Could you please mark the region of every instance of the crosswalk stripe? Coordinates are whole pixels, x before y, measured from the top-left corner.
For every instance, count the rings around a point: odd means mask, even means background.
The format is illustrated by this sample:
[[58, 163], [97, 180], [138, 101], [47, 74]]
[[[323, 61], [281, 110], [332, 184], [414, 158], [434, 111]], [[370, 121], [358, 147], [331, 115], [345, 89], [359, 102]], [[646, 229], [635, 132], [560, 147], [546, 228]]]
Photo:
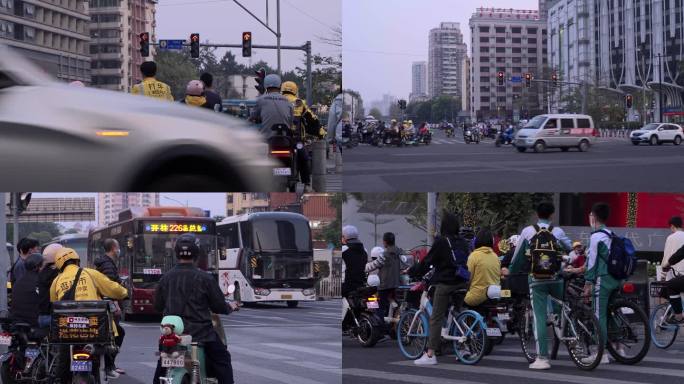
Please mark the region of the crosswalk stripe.
[[307, 361], [302, 361], [288, 360], [283, 362], [287, 364], [319, 371], [324, 372], [332, 372], [337, 371], [338, 374], [341, 375], [341, 360], [340, 362], [340, 366], [334, 366]]
[[[673, 364], [684, 364], [684, 359], [678, 358], [654, 357], [646, 357], [641, 361], [646, 362], [660, 363]], [[501, 352], [506, 352], [522, 354], [522, 351], [519, 347], [518, 349], [512, 348], [500, 348], [494, 347], [494, 353]], [[569, 356], [568, 352], [564, 350], [559, 350], [558, 355], [561, 356]], [[484, 358], [488, 359], [491, 356], [498, 356], [496, 355], [491, 355]], [[604, 351], [605, 354], [610, 352]]]
[[263, 343], [262, 345], [268, 346], [270, 347], [288, 350], [299, 352], [307, 353], [315, 355], [323, 356], [335, 359], [342, 359], [342, 352], [336, 352], [323, 349], [294, 345], [279, 343]]
[[[257, 366], [235, 361], [232, 364], [234, 371], [239, 371], [247, 373], [251, 375], [263, 377], [273, 381], [273, 382], [277, 382], [289, 384], [295, 383], [300, 384], [324, 384], [323, 382], [304, 378], [300, 376], [288, 374], [281, 371], [269, 369], [262, 366]], [[341, 376], [340, 381], [341, 383]]]
[[[647, 384], [643, 382], [626, 381], [621, 379], [617, 380], [604, 378], [572, 375], [548, 372], [533, 371], [528, 369], [524, 370], [492, 367], [490, 366], [482, 367], [460, 364], [441, 364], [439, 365], [427, 366], [424, 368], [457, 372], [474, 373], [485, 373], [488, 375], [497, 375], [511, 377], [529, 378], [533, 379], [581, 384]], [[404, 366], [415, 366], [413, 361], [401, 361], [389, 364]]]
[[[639, 373], [665, 376], [684, 377], [684, 370], [679, 370], [653, 367], [635, 366], [623, 365], [618, 363], [616, 364], [599, 365], [598, 370], [605, 371], [617, 371]], [[512, 356], [490, 355], [485, 357], [485, 359], [490, 360], [508, 362], [526, 362], [527, 360], [521, 356]], [[555, 360], [550, 364], [567, 367], [575, 367], [575, 365], [572, 361], [564, 360]]]
[[229, 345], [228, 349], [232, 354], [237, 355], [246, 355], [264, 359], [275, 360], [280, 361], [294, 359], [290, 356], [285, 354], [279, 354], [259, 351], [252, 348], [243, 347], [234, 345]]
[[383, 382], [401, 382], [420, 383], [443, 384], [485, 384], [481, 382], [467, 381], [450, 378], [443, 378], [410, 374], [400, 374], [391, 372], [351, 368], [346, 368], [342, 371], [344, 377], [351, 376], [357, 376], [367, 378], [371, 378], [383, 380]]

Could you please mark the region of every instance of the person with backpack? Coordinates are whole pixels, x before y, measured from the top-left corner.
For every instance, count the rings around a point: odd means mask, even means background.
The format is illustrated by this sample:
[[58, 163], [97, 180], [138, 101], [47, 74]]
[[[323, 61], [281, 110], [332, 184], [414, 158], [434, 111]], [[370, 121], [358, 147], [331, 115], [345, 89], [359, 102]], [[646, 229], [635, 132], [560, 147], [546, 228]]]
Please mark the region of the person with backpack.
[[[559, 298], [563, 297], [564, 282], [559, 273], [561, 269], [562, 256], [572, 249], [570, 240], [562, 229], [551, 225], [551, 218], [555, 211], [554, 205], [549, 202], [541, 202], [536, 209], [538, 220], [536, 224], [525, 227], [520, 234], [516, 250], [511, 260], [509, 268], [503, 268], [501, 272], [505, 275], [512, 273], [529, 273], [528, 281], [531, 294], [531, 298], [534, 320], [534, 332], [537, 348], [537, 358], [528, 368], [537, 370], [550, 369], [547, 339], [547, 310], [548, 296], [552, 295]], [[554, 313], [558, 314], [560, 309], [554, 306]]]
[[378, 255], [376, 259], [366, 264], [364, 272], [369, 273], [377, 270], [380, 283], [378, 287], [379, 311], [380, 318], [384, 320], [388, 315], [390, 307], [390, 300], [394, 299], [396, 288], [401, 284], [400, 279], [400, 270], [401, 262], [400, 257], [403, 251], [395, 245], [395, 235], [391, 232], [385, 232], [383, 236], [384, 251]]
[[[618, 267], [625, 262], [618, 259], [624, 256], [624, 250], [616, 251], [624, 240], [619, 238], [605, 226], [610, 214], [610, 207], [604, 203], [595, 203], [589, 215], [589, 221], [592, 232], [589, 243], [588, 256], [586, 262], [585, 283], [583, 296], [592, 296], [592, 306], [595, 316], [599, 321], [601, 336], [607, 343], [607, 309], [610, 295], [621, 286], [621, 280], [627, 277], [619, 271], [611, 270], [610, 264]], [[608, 354], [602, 354], [601, 364], [609, 364]], [[585, 358], [589, 361], [594, 361], [595, 355]], [[622, 252], [622, 256], [617, 254]]]
[[430, 267], [434, 268], [434, 274], [430, 283], [436, 287], [432, 299], [433, 308], [429, 323], [428, 350], [418, 359], [414, 361], [415, 365], [437, 365], [436, 353], [441, 349], [441, 331], [445, 317], [456, 291], [467, 287], [470, 275], [467, 269], [468, 245], [466, 241], [459, 236], [460, 223], [457, 217], [453, 214], [445, 212], [442, 217], [440, 229], [440, 236], [436, 238], [429, 252], [422, 261], [409, 268], [407, 273], [414, 278], [419, 279], [429, 271]]

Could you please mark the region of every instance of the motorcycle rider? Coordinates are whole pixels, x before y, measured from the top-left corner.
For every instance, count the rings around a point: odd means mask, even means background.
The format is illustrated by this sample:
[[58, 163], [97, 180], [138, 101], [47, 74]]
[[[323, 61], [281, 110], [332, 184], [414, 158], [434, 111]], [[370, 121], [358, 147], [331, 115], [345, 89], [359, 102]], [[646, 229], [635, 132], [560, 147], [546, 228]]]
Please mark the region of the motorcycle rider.
[[[293, 106], [293, 123], [292, 128], [296, 137], [303, 141], [308, 136], [314, 137], [318, 139], [325, 137], [325, 132], [321, 127], [318, 117], [309, 108], [304, 100], [298, 98], [298, 87], [296, 83], [291, 81], [282, 82], [281, 90], [282, 94]], [[297, 149], [298, 157], [298, 166], [303, 184], [305, 184], [305, 192], [311, 191], [311, 171], [309, 165], [309, 154], [306, 148]]]
[[446, 314], [452, 301], [452, 297], [455, 292], [467, 286], [467, 280], [460, 271], [461, 267], [465, 269], [465, 265], [456, 265], [453, 260], [455, 254], [462, 255], [462, 258], [467, 258], [468, 252], [468, 244], [459, 234], [460, 225], [457, 217], [450, 213], [444, 212], [440, 228], [441, 235], [437, 237], [428, 253], [420, 262], [413, 265], [407, 272], [412, 278], [420, 278], [430, 270], [431, 265], [434, 269], [434, 274], [431, 282], [435, 287], [433, 298], [433, 309], [429, 322], [429, 332], [428, 349], [422, 356], [413, 363], [417, 365], [437, 365], [436, 353], [441, 349], [441, 331]]
[[[537, 359], [528, 366], [531, 370], [550, 369], [547, 339], [547, 301], [550, 294], [556, 297], [562, 297], [564, 282], [560, 276], [544, 280], [534, 279], [531, 275], [528, 279], [530, 289], [534, 320], [534, 332], [537, 348]], [[572, 249], [570, 241], [562, 229], [551, 225], [550, 220], [555, 211], [554, 205], [549, 202], [542, 202], [537, 206], [536, 211], [538, 219], [536, 226], [531, 225], [524, 228], [520, 235], [515, 253], [512, 258], [509, 268], [502, 268], [502, 274], [529, 272], [529, 260], [528, 252], [531, 248], [531, 241], [537, 234], [537, 228], [551, 228], [551, 232], [561, 247], [568, 251]], [[559, 309], [554, 307], [554, 313]]]
[[[121, 251], [118, 241], [112, 238], [108, 238], [103, 241], [102, 245], [105, 252], [102, 256], [97, 258], [94, 262], [96, 269], [105, 275], [111, 280], [121, 284], [116, 260], [120, 257]], [[120, 324], [120, 305], [117, 303], [114, 304], [116, 309], [114, 319], [118, 334], [114, 341], [117, 347], [121, 348], [125, 335], [125, 331]], [[116, 367], [115, 361], [117, 354], [114, 353], [105, 357], [109, 377], [117, 377], [121, 374], [125, 374], [124, 370]]]
[[[93, 269], [80, 267], [80, 257], [74, 249], [64, 247], [56, 251], [55, 258], [55, 266], [59, 272], [53, 281], [50, 290], [50, 298], [51, 302], [62, 300], [63, 296], [68, 292], [74, 283], [78, 274], [80, 274], [77, 284], [78, 289], [73, 290], [74, 296], [72, 300], [81, 301], [90, 300], [101, 301], [103, 297], [107, 297], [118, 300], [124, 300], [128, 295], [126, 288], [111, 280], [106, 276], [98, 271]], [[60, 348], [57, 366], [57, 376], [63, 378], [62, 382], [67, 382], [63, 379], [69, 374], [68, 369], [69, 360], [67, 357], [68, 345], [66, 349]], [[112, 325], [115, 338], [117, 334], [114, 324]]]
[[[227, 305], [223, 294], [216, 280], [211, 275], [197, 268], [194, 264], [199, 257], [201, 252], [199, 241], [195, 235], [186, 233], [179, 236], [176, 241], [174, 248], [178, 264], [168, 272], [163, 275], [156, 289], [154, 303], [155, 309], [165, 316], [176, 315], [183, 319], [185, 332], [192, 336], [192, 341], [203, 343], [208, 377], [216, 378], [220, 384], [230, 384], [234, 383], [230, 354], [214, 328], [212, 322], [211, 313], [226, 314], [238, 309], [237, 303], [231, 301]], [[159, 359], [154, 377], [154, 383], [158, 384], [162, 372], [161, 361]]]
[[40, 309], [40, 302], [38, 292], [39, 270], [43, 260], [42, 254], [35, 253], [28, 256], [24, 261], [25, 272], [14, 284], [12, 288], [12, 294], [13, 298], [10, 310], [10, 316], [13, 321], [28, 323], [34, 328], [38, 327], [38, 321]]
[[155, 98], [170, 101], [174, 101], [173, 95], [169, 86], [161, 81], [156, 80], [155, 76], [157, 72], [157, 64], [153, 61], [145, 61], [140, 66], [140, 70], [143, 75], [143, 79], [141, 83], [134, 85], [131, 89], [131, 94], [137, 95], [141, 95]]
[[400, 284], [400, 270], [401, 263], [400, 256], [404, 251], [395, 246], [395, 235], [391, 232], [387, 232], [383, 234], [383, 241], [384, 251], [374, 260], [365, 265], [365, 272], [369, 273], [377, 270], [380, 281], [378, 288], [379, 310], [380, 317], [383, 319], [388, 316], [390, 307], [390, 302], [394, 297], [397, 288]]
[[30, 238], [23, 238], [18, 241], [16, 248], [19, 254], [19, 256], [15, 261], [10, 271], [10, 282], [13, 284], [22, 277], [25, 272], [25, 268], [24, 264], [27, 257], [32, 254], [40, 252], [40, 248], [39, 243], [37, 240]]
[[342, 257], [345, 264], [345, 276], [342, 285], [342, 296], [347, 297], [349, 293], [357, 289], [365, 286], [366, 282], [366, 278], [364, 268], [368, 260], [368, 256], [362, 242], [358, 238], [358, 230], [355, 226], [347, 225], [342, 228], [342, 244], [347, 247], [342, 253]]
[[292, 104], [286, 97], [281, 94], [281, 78], [276, 74], [270, 74], [264, 77], [264, 86], [266, 89], [266, 93], [258, 97], [256, 101], [256, 105], [249, 120], [260, 125], [260, 132], [267, 138], [271, 137], [274, 133], [272, 127], [279, 124], [289, 127], [293, 127], [294, 109]]
[[59, 271], [55, 265], [55, 259], [56, 253], [64, 247], [58, 243], [52, 243], [45, 247], [43, 251], [43, 263], [38, 275], [38, 292], [40, 304], [40, 311], [38, 321], [41, 328], [50, 326], [51, 314], [50, 288], [52, 283], [59, 273]]
[[481, 229], [477, 234], [475, 240], [474, 250], [468, 257], [467, 266], [471, 276], [470, 285], [464, 301], [469, 307], [476, 307], [488, 300], [487, 292], [490, 285], [500, 285], [500, 274], [501, 268], [499, 259], [493, 249], [494, 241], [491, 231], [487, 229]]

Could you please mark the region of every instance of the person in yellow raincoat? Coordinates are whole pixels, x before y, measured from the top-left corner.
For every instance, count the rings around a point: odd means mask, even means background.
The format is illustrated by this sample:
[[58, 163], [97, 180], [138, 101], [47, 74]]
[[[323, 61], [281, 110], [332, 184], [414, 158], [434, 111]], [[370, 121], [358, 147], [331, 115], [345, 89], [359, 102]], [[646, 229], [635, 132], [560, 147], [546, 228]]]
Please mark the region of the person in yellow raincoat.
[[146, 61], [141, 64], [140, 69], [144, 77], [142, 82], [133, 86], [131, 89], [131, 93], [135, 95], [141, 95], [170, 101], [174, 101], [173, 95], [170, 88], [166, 83], [156, 80], [155, 76], [157, 71], [156, 63], [152, 61]]
[[[82, 272], [74, 292], [74, 301], [103, 300], [103, 296], [116, 300], [120, 300], [125, 299], [128, 295], [127, 289], [119, 284], [111, 280], [105, 275], [96, 270], [88, 268], [82, 268]], [[59, 272], [58, 276], [54, 279], [50, 288], [50, 302], [60, 301], [73, 284], [80, 267], [80, 257], [75, 250], [68, 248], [63, 248], [58, 250], [55, 256], [55, 266]], [[65, 356], [60, 350], [60, 359], [65, 361], [62, 361], [58, 370], [58, 375], [61, 376], [69, 372], [64, 372], [66, 363], [69, 363]], [[112, 378], [118, 377], [118, 373], [111, 371], [106, 374]], [[115, 337], [117, 336], [116, 327], [113, 322], [112, 328]]]

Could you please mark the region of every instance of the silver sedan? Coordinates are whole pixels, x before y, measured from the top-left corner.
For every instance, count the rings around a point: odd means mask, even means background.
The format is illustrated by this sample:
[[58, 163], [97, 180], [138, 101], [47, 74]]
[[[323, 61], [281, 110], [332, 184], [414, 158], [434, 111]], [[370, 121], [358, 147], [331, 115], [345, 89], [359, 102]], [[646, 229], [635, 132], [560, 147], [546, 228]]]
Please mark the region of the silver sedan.
[[241, 120], [204, 109], [111, 91], [70, 86], [57, 82], [8, 47], [0, 45], [0, 180], [1, 190], [60, 191], [134, 191], [154, 190], [189, 191], [270, 191], [273, 183], [272, 169], [275, 165], [268, 157], [268, 146], [258, 131]]

